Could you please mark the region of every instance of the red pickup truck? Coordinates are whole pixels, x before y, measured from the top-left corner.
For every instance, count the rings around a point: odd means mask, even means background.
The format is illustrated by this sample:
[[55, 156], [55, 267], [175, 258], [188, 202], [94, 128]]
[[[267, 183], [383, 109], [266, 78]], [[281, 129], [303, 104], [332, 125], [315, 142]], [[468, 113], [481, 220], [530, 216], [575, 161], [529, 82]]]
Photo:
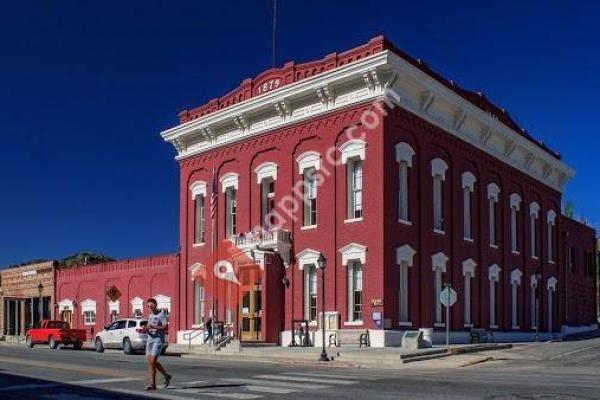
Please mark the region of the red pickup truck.
[[31, 348], [36, 344], [48, 344], [51, 349], [56, 349], [61, 344], [68, 345], [72, 345], [74, 349], [81, 349], [83, 343], [86, 339], [86, 330], [80, 329], [70, 329], [70, 323], [61, 321], [42, 320], [36, 327], [26, 331], [26, 343], [27, 347]]

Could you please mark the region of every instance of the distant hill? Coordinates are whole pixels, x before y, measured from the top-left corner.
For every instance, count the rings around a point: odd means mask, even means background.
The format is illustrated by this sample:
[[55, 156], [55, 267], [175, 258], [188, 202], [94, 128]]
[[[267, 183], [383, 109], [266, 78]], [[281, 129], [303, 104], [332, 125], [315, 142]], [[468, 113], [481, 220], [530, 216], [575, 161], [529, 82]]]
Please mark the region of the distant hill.
[[[91, 252], [79, 252], [57, 261], [58, 268], [68, 268], [91, 264], [115, 261], [116, 260], [104, 254]], [[17, 264], [0, 267], [0, 270], [5, 269], [18, 267], [52, 261], [48, 259], [35, 259]]]

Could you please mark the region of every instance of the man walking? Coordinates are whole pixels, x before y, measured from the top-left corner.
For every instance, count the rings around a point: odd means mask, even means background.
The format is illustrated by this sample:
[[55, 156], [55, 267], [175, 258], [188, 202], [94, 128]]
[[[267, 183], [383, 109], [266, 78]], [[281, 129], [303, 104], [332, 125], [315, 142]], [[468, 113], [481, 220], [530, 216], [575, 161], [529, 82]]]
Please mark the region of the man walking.
[[149, 310], [148, 323], [145, 329], [148, 335], [146, 350], [146, 354], [148, 362], [149, 383], [145, 390], [156, 390], [156, 369], [164, 376], [164, 388], [168, 387], [172, 377], [158, 361], [158, 358], [164, 346], [166, 333], [168, 332], [168, 319], [164, 312], [158, 309], [156, 300], [153, 298], [147, 299], [147, 307]]

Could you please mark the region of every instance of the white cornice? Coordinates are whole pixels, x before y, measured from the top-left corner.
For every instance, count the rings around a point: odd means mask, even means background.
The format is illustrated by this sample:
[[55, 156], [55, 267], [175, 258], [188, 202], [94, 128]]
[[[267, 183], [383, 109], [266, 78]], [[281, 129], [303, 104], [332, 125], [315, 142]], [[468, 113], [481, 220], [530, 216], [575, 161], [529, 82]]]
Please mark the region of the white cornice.
[[182, 159], [318, 116], [359, 104], [381, 100], [385, 100], [411, 112], [451, 134], [558, 191], [562, 191], [566, 181], [574, 175], [573, 169], [497, 119], [468, 101], [444, 85], [391, 51], [384, 51], [355, 62], [294, 83], [164, 131], [161, 135], [167, 141], [172, 143], [178, 151], [177, 159]]

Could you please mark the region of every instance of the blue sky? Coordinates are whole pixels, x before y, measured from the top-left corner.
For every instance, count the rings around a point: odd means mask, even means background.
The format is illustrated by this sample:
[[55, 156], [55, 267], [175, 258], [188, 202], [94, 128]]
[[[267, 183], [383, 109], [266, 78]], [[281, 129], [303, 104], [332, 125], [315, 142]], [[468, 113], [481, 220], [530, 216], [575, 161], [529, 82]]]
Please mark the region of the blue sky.
[[[0, 266], [35, 258], [58, 258], [80, 250], [100, 251], [119, 258], [177, 251], [178, 236], [178, 170], [172, 147], [162, 141], [158, 132], [177, 123], [176, 113], [228, 92], [245, 78], [252, 77], [271, 66], [271, 0], [204, 2], [161, 2], [153, 1], [99, 2], [67, 1], [23, 1], [4, 4], [0, 19], [0, 133], [2, 141], [0, 164]], [[481, 90], [534, 135], [562, 153], [565, 161], [578, 171], [568, 186], [564, 199], [574, 201], [576, 212], [600, 228], [598, 165], [600, 139], [597, 130], [600, 54], [600, 5], [542, 1], [520, 2], [377, 1], [279, 1], [278, 63], [309, 60], [359, 45], [380, 34], [466, 88]]]

